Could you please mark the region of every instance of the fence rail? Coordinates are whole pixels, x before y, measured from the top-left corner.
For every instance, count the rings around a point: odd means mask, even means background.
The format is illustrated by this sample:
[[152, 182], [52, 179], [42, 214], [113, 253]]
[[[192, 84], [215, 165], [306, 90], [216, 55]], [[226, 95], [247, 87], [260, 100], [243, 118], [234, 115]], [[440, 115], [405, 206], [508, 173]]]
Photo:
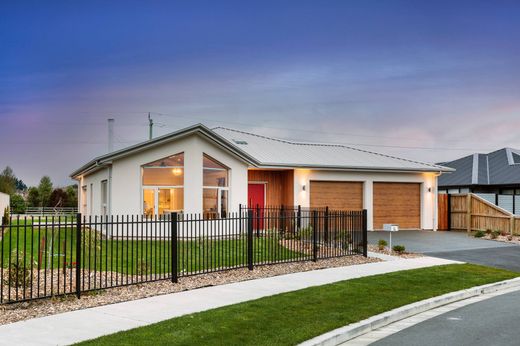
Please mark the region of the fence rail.
[[26, 215], [43, 216], [61, 215], [76, 214], [79, 210], [75, 207], [27, 207], [25, 210], [24, 214]]
[[360, 254], [367, 256], [367, 240], [366, 211], [345, 211], [280, 207], [276, 208], [251, 208], [228, 214], [226, 218], [208, 220], [197, 214], [173, 214], [151, 218], [139, 215], [101, 217], [76, 215], [70, 216], [11, 217], [7, 225], [2, 226], [0, 245], [0, 303], [9, 303], [72, 294], [79, 298], [83, 292], [161, 280], [170, 280], [174, 283], [181, 277], [240, 268], [252, 269], [256, 266], [280, 263], [307, 261]]

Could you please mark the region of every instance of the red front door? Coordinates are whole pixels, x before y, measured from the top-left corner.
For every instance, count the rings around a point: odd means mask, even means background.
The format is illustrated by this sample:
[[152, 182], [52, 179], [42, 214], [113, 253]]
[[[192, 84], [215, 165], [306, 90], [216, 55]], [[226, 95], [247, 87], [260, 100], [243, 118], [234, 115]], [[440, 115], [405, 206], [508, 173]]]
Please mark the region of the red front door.
[[[263, 209], [265, 205], [265, 184], [257, 183], [248, 183], [248, 207], [253, 209], [253, 214], [254, 218], [253, 225], [254, 229], [258, 230], [263, 228]], [[259, 212], [257, 208], [261, 208]]]

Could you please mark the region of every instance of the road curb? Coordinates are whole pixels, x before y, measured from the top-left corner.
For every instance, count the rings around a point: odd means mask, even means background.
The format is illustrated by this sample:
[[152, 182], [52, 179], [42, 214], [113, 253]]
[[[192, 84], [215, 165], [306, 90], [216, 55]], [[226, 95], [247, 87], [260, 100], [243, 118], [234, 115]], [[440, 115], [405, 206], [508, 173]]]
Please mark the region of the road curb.
[[512, 279], [484, 285], [449, 293], [403, 306], [352, 324], [342, 327], [301, 343], [300, 346], [327, 346], [338, 345], [352, 339], [392, 323], [435, 308], [473, 297], [513, 288], [520, 287], [520, 277]]

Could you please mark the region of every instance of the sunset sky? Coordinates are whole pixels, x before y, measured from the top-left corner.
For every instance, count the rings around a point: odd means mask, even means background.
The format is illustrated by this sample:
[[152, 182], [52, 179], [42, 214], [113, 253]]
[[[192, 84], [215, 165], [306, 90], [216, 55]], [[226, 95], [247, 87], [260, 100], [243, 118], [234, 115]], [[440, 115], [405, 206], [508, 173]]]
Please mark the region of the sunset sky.
[[212, 127], [217, 125], [297, 140], [342, 143], [365, 149], [430, 162], [450, 160], [477, 151], [492, 151], [506, 146], [520, 148], [520, 1], [258, 1], [120, 1], [2, 1], [0, 5], [0, 169], [8, 165], [29, 185], [36, 184], [43, 174], [50, 175], [57, 186], [71, 183], [68, 175], [82, 164], [107, 150], [107, 118], [115, 118], [115, 146], [119, 148], [145, 140], [148, 134], [147, 113], [152, 112], [157, 136], [199, 122]]

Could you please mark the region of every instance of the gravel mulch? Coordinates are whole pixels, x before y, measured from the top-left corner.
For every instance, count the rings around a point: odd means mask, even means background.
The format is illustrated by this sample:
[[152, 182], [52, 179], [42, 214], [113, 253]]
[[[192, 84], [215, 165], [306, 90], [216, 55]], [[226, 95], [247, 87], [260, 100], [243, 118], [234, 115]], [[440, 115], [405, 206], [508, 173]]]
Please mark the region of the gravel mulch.
[[387, 255], [396, 256], [402, 258], [413, 258], [424, 257], [424, 255], [423, 254], [407, 252], [400, 253], [400, 254], [394, 251], [393, 251], [387, 247], [384, 248], [384, 250], [380, 250], [378, 246], [369, 244], [368, 247], [368, 251], [373, 252], [379, 253]]
[[520, 236], [515, 235], [511, 236], [512, 235], [508, 235], [502, 236], [504, 235], [498, 235], [495, 239], [494, 237], [493, 239], [491, 234], [486, 234], [485, 236], [480, 239], [483, 239], [497, 241], [502, 242], [515, 244], [519, 244], [520, 246]]
[[176, 285], [167, 280], [108, 289], [83, 294], [81, 299], [77, 299], [72, 295], [21, 303], [0, 305], [0, 325], [28, 319], [92, 307], [127, 301], [153, 296], [189, 290], [198, 288], [225, 284], [292, 273], [328, 268], [361, 264], [382, 261], [375, 258], [365, 258], [361, 256], [348, 256], [310, 262], [287, 263], [255, 267], [252, 272], [245, 268], [180, 278]]

